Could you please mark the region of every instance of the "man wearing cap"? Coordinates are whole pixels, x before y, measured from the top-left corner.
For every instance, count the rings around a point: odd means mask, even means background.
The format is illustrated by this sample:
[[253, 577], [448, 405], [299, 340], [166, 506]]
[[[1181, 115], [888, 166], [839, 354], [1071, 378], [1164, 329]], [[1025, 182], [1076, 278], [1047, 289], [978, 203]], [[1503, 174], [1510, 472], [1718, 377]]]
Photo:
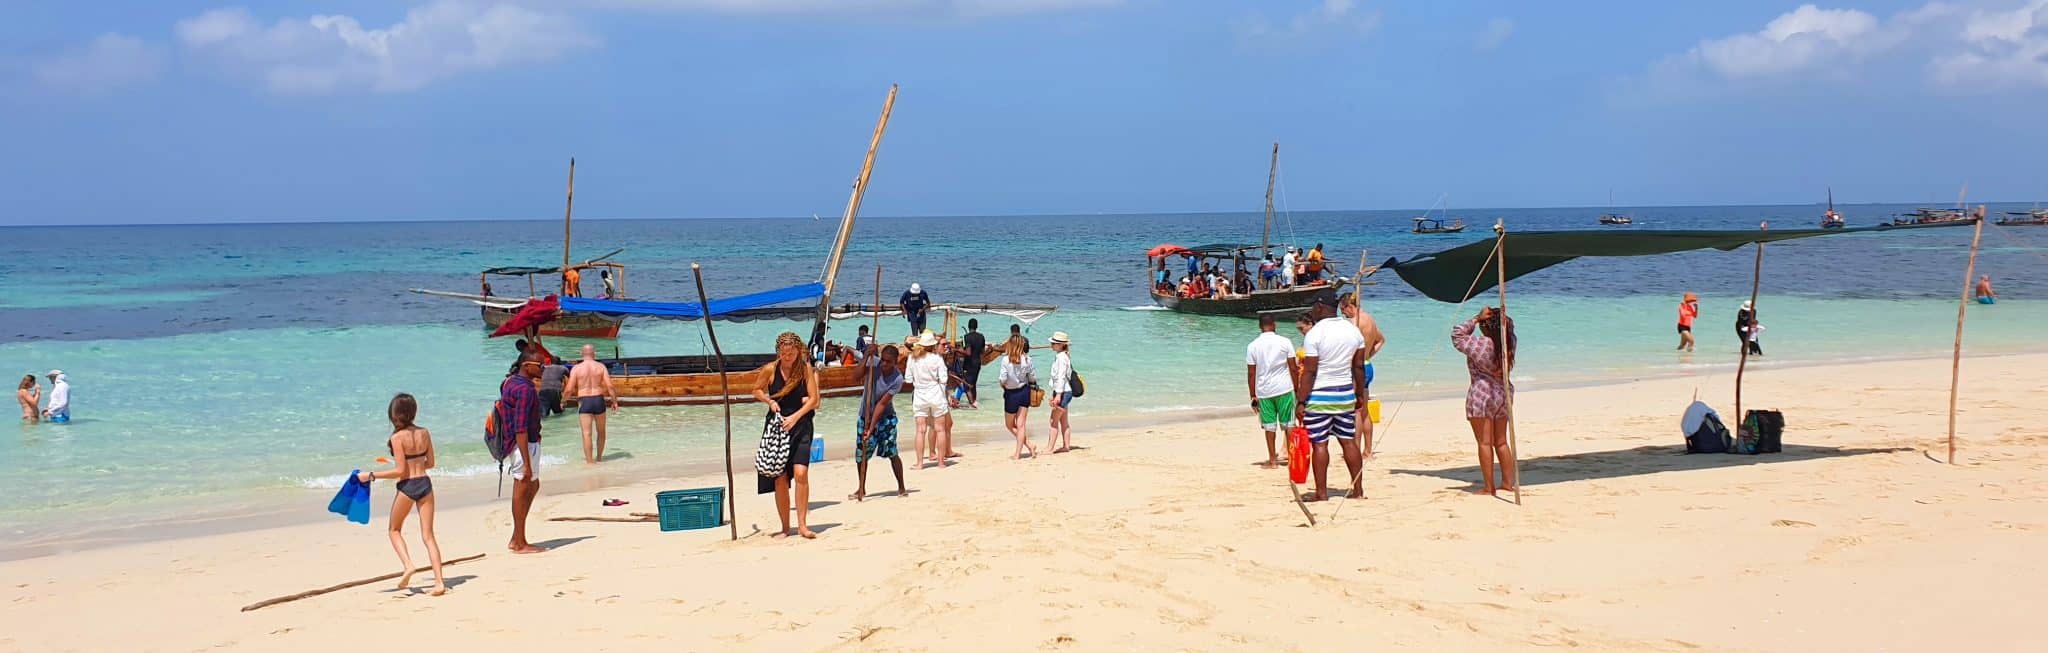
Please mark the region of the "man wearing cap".
[[46, 375], [52, 384], [47, 406], [43, 411], [45, 418], [52, 423], [61, 424], [66, 423], [70, 420], [69, 407], [71, 393], [67, 375], [59, 369], [52, 369]]
[[1359, 400], [1364, 394], [1363, 376], [1360, 369], [1365, 359], [1365, 341], [1353, 323], [1336, 316], [1338, 302], [1334, 292], [1318, 293], [1311, 305], [1310, 314], [1317, 322], [1304, 339], [1302, 372], [1295, 385], [1296, 397], [1307, 397], [1297, 408], [1297, 419], [1308, 430], [1313, 448], [1312, 466], [1317, 490], [1306, 501], [1322, 501], [1328, 498], [1327, 472], [1329, 464], [1328, 441], [1333, 437], [1338, 440], [1353, 482], [1348, 498], [1364, 498], [1360, 481], [1363, 461], [1362, 453], [1356, 438]]
[[906, 292], [901, 295], [898, 307], [902, 312], [909, 324], [910, 330], [913, 335], [920, 334], [925, 330], [927, 313], [930, 305], [930, 299], [918, 283], [913, 283]]
[[1678, 309], [1678, 316], [1677, 329], [1680, 339], [1677, 349], [1687, 352], [1693, 352], [1695, 343], [1692, 328], [1699, 311], [1697, 295], [1688, 291], [1683, 297]]

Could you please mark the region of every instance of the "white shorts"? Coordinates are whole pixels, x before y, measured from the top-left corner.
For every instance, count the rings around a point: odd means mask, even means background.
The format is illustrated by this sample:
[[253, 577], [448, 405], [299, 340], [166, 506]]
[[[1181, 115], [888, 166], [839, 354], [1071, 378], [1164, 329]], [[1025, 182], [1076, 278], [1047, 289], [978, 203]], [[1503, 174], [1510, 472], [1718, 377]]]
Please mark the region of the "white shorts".
[[[538, 461], [539, 443], [529, 443], [526, 453], [521, 451], [515, 445], [507, 456], [508, 472], [515, 481], [524, 479], [527, 459]], [[533, 469], [533, 480], [538, 481], [540, 477], [537, 464]]]
[[921, 401], [915, 401], [913, 407], [913, 416], [919, 418], [935, 418], [947, 416], [950, 409], [947, 403], [943, 401], [933, 403]]

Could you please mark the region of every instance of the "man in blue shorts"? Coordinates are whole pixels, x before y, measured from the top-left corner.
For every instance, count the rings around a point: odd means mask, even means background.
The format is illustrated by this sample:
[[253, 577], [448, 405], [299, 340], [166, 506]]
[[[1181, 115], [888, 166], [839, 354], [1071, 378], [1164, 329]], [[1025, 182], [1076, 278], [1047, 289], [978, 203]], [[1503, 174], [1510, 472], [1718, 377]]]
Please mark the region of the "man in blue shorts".
[[904, 470], [898, 453], [897, 438], [897, 416], [893, 408], [893, 398], [902, 388], [904, 376], [898, 365], [899, 350], [894, 344], [881, 347], [879, 356], [871, 355], [866, 358], [869, 373], [866, 380], [868, 385], [857, 425], [856, 463], [859, 481], [858, 490], [848, 498], [857, 502], [865, 499], [868, 464], [870, 459], [877, 456], [889, 459], [899, 487], [898, 497], [907, 497]]
[[1307, 399], [1297, 407], [1299, 421], [1308, 429], [1314, 449], [1312, 461], [1316, 490], [1306, 501], [1322, 501], [1328, 498], [1327, 472], [1329, 464], [1328, 441], [1333, 437], [1338, 440], [1353, 481], [1348, 498], [1364, 498], [1360, 481], [1363, 459], [1357, 436], [1359, 399], [1365, 395], [1361, 370], [1366, 351], [1364, 339], [1352, 322], [1336, 316], [1338, 300], [1330, 291], [1315, 296], [1309, 313], [1316, 321], [1304, 340], [1303, 372], [1296, 382], [1296, 395]]

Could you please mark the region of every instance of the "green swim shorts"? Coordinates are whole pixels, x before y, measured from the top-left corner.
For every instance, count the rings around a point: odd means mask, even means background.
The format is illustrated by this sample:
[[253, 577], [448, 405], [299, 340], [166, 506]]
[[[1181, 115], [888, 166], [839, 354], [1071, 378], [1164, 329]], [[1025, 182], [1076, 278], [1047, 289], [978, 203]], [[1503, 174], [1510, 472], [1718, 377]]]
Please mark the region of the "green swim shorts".
[[1293, 393], [1289, 392], [1275, 397], [1258, 400], [1258, 409], [1261, 426], [1268, 431], [1278, 431], [1282, 427], [1292, 426], [1296, 411], [1296, 402]]

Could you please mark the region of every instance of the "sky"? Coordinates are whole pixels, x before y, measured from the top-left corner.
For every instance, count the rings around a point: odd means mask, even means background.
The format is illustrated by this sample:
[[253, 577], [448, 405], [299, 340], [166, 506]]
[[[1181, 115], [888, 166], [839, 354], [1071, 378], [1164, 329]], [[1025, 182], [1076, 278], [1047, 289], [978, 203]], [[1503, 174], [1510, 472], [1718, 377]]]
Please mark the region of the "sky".
[[1444, 196], [1453, 207], [1605, 206], [1629, 206], [1819, 202], [1831, 186], [1838, 202], [1952, 202], [1966, 185], [1971, 199], [2027, 202], [2048, 196], [2048, 0], [1960, 0], [1808, 5], [1789, 2], [1603, 2], [1292, 0], [286, 0], [246, 4], [158, 1], [0, 3], [0, 225], [552, 218], [561, 215], [568, 160], [575, 156], [578, 217], [751, 217], [840, 214], [890, 84], [901, 89], [862, 211], [864, 215], [1005, 215], [1260, 210], [1271, 144], [1281, 143], [1281, 208], [1292, 210], [1424, 208]]

